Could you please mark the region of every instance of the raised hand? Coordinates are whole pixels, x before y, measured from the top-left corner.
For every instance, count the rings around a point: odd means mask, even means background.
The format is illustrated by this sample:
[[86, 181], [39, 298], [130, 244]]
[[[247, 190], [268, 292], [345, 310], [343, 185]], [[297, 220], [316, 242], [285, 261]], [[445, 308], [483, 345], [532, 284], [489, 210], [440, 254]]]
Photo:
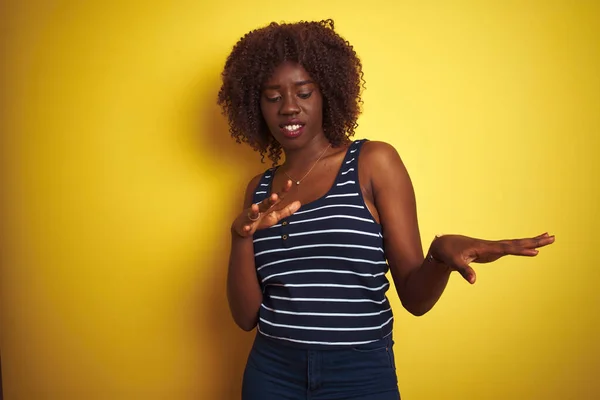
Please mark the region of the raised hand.
[[540, 252], [536, 249], [552, 244], [555, 240], [555, 237], [545, 233], [532, 238], [492, 241], [472, 238], [459, 235], [445, 235], [437, 237], [433, 242], [429, 253], [432, 258], [452, 269], [457, 271], [471, 284], [475, 283], [476, 277], [475, 271], [470, 267], [469, 263], [487, 263], [495, 261], [504, 256], [511, 255], [534, 257]]
[[292, 188], [292, 181], [288, 180], [282, 189], [279, 193], [272, 193], [268, 198], [257, 204], [252, 204], [251, 207], [245, 210], [237, 217], [232, 226], [232, 230], [238, 235], [242, 237], [247, 237], [252, 235], [258, 230], [267, 228], [274, 225], [280, 220], [288, 217], [298, 210], [301, 205], [299, 201], [295, 201], [284, 205], [283, 202], [285, 195]]

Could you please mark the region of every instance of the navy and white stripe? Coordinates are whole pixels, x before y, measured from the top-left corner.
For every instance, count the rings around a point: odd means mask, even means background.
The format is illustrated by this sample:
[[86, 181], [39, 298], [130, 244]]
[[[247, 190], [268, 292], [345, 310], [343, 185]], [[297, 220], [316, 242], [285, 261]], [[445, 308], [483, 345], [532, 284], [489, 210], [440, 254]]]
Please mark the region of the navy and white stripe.
[[[254, 233], [255, 263], [260, 284], [263, 291], [263, 303], [260, 307], [258, 329], [261, 334], [299, 346], [313, 348], [329, 348], [349, 346], [376, 341], [392, 333], [393, 313], [385, 294], [389, 287], [387, 276], [388, 266], [385, 256], [381, 226], [376, 223], [365, 205], [358, 179], [358, 160], [363, 140], [353, 142], [347, 151], [335, 181], [330, 190], [318, 200], [304, 205], [293, 215], [270, 228]], [[254, 193], [254, 203], [264, 200], [270, 192], [274, 169], [269, 169], [263, 175]]]

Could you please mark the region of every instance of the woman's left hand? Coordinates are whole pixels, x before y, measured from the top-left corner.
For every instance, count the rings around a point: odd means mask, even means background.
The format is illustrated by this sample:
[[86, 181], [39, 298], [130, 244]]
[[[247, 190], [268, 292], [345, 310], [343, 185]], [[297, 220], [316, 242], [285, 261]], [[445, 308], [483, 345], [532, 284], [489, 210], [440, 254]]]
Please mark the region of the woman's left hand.
[[545, 233], [544, 234], [531, 238], [493, 241], [473, 238], [460, 235], [445, 235], [437, 237], [432, 243], [429, 254], [436, 261], [444, 264], [453, 270], [457, 271], [471, 284], [475, 283], [476, 277], [476, 272], [468, 265], [471, 263], [487, 263], [495, 261], [504, 256], [511, 255], [534, 257], [540, 252], [536, 249], [554, 243], [555, 237]]

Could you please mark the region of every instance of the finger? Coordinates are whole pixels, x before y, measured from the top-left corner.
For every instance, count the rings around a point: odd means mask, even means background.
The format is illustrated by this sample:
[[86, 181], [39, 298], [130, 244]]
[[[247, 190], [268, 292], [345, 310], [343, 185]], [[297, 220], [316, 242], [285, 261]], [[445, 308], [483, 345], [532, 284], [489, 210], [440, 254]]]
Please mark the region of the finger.
[[301, 206], [301, 203], [298, 201], [294, 201], [276, 212], [276, 216], [277, 220], [279, 220], [287, 218], [297, 211]]
[[247, 217], [251, 224], [252, 223], [257, 219], [260, 217], [260, 208], [258, 204], [252, 204], [249, 211], [248, 210]]
[[532, 238], [534, 247], [542, 247], [552, 243], [556, 240], [554, 235], [549, 235], [546, 231], [546, 233], [539, 235], [534, 238]]
[[252, 204], [250, 208], [246, 214], [246, 220], [241, 227], [241, 231], [240, 234], [247, 234], [251, 232], [253, 224], [258, 221], [261, 215], [258, 204]]
[[291, 180], [287, 180], [285, 184], [282, 187], [280, 192], [275, 194], [277, 194], [278, 198], [276, 201], [271, 203], [272, 206], [284, 200], [287, 194], [290, 190], [293, 182]]
[[460, 265], [455, 267], [455, 268], [461, 275], [465, 280], [471, 284], [474, 284], [476, 280], [476, 274], [474, 270], [468, 265]]
[[259, 205], [259, 210], [261, 213], [265, 213], [280, 201], [279, 196], [277, 193], [272, 193], [269, 197], [263, 200]]
[[291, 180], [287, 180], [279, 193], [273, 193], [267, 198], [262, 201], [263, 202], [258, 203], [260, 206], [260, 212], [265, 213], [274, 206], [281, 202], [285, 198], [285, 194], [291, 189], [293, 183]]
[[535, 247], [544, 247], [551, 244], [555, 242], [555, 236], [553, 235], [547, 235], [547, 236], [540, 238], [536, 239], [538, 240], [537, 246]]
[[517, 252], [519, 253], [524, 250], [532, 250], [552, 244], [555, 240], [554, 236], [547, 235], [542, 235], [534, 238], [522, 239], [518, 239], [509, 241], [509, 246], [505, 247], [513, 252]]
[[490, 252], [490, 254], [497, 253], [501, 253], [500, 257], [501, 256], [508, 256], [506, 255], [514, 256], [536, 257], [539, 253], [539, 250], [536, 248], [537, 246], [528, 247], [514, 246], [507, 245], [499, 252]]
[[536, 249], [524, 249], [517, 255], [524, 256], [533, 257], [539, 254], [539, 251]]
[[292, 187], [293, 182], [291, 180], [287, 180], [281, 190], [281, 196], [282, 196], [289, 191]]
[[492, 259], [494, 260], [501, 257], [509, 255], [524, 256], [530, 256], [537, 255], [537, 251], [534, 244], [528, 241], [536, 239], [516, 239], [514, 240], [507, 240], [494, 243], [491, 243], [485, 251], [481, 252], [482, 256], [481, 259]]

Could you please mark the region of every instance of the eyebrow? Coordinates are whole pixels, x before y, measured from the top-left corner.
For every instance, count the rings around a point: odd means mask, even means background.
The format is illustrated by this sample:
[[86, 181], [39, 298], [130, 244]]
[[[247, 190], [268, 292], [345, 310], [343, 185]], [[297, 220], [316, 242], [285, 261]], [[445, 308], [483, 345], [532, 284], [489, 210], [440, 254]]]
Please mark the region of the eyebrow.
[[[311, 80], [303, 80], [301, 81], [295, 82], [294, 85], [298, 87], [298, 86], [302, 86], [315, 83]], [[280, 89], [282, 87], [279, 85], [268, 85], [270, 86], [266, 86], [262, 89], [272, 89], [272, 90], [276, 89]]]

